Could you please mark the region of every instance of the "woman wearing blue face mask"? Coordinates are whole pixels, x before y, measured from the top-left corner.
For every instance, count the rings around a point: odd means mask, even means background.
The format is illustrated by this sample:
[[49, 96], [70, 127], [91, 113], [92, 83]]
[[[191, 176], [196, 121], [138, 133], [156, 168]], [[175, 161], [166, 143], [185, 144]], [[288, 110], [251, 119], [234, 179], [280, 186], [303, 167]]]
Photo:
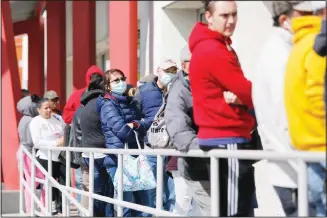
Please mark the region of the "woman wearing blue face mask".
[[[117, 69], [111, 69], [105, 73], [104, 78], [105, 89], [106, 93], [104, 97], [100, 96], [97, 100], [97, 110], [100, 115], [102, 130], [105, 137], [105, 141], [106, 148], [113, 149], [124, 149], [126, 143], [128, 143], [128, 149], [137, 149], [138, 147], [134, 131], [138, 132], [141, 146], [143, 144], [142, 139], [145, 133], [145, 131], [139, 123], [141, 119], [141, 113], [134, 102], [132, 97], [128, 96], [128, 92], [126, 78], [121, 70]], [[139, 191], [137, 192], [124, 192], [123, 197], [125, 201], [132, 202], [134, 198], [134, 202], [141, 205], [148, 206], [148, 196], [146, 191]], [[117, 155], [107, 154], [104, 163], [108, 173], [113, 181], [117, 168]], [[128, 208], [124, 208], [123, 215], [124, 217], [133, 216], [137, 217], [152, 216], [152, 215], [132, 210]]]

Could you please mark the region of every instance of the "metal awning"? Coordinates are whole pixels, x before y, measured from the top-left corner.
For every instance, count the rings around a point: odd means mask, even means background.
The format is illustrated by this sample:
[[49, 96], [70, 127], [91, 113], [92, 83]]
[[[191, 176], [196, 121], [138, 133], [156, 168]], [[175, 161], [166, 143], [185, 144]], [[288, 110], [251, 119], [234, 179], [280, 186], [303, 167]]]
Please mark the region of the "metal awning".
[[12, 18], [13, 23], [20, 21], [26, 20], [30, 18], [34, 15], [35, 11], [35, 9], [36, 1], [10, 1], [11, 10]]

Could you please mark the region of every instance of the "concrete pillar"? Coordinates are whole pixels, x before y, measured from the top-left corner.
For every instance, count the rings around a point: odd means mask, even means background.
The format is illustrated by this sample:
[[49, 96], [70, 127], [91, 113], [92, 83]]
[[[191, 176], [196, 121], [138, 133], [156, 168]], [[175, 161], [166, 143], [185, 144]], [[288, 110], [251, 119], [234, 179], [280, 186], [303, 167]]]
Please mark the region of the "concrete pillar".
[[137, 3], [138, 1], [109, 1], [109, 41], [110, 47], [109, 52], [110, 62], [111, 68], [118, 68], [122, 70], [127, 78], [128, 83], [136, 86], [137, 80], [138, 80], [137, 69], [138, 60], [137, 55], [138, 31]]
[[72, 1], [73, 7], [72, 6], [73, 16], [73, 41], [72, 39], [73, 45], [73, 91], [86, 87], [85, 80], [85, 75], [88, 68], [96, 63], [96, 29], [95, 24], [96, 20], [95, 13], [95, 1]]
[[47, 90], [52, 90], [56, 91], [60, 98], [60, 104], [59, 106], [62, 110], [66, 100], [66, 1], [46, 1], [47, 15], [47, 73], [46, 77], [47, 83]]
[[19, 146], [19, 140], [17, 132], [18, 122], [20, 117], [16, 107], [16, 105], [19, 100], [21, 95], [21, 91], [15, 45], [13, 27], [11, 14], [10, 1], [1, 1], [1, 18], [2, 26], [1, 39], [2, 37], [1, 46], [1, 92], [2, 96], [1, 101], [1, 136], [2, 152], [1, 156], [2, 166], [2, 176], [5, 184], [5, 188], [9, 190], [15, 190], [19, 189], [19, 183], [18, 164], [15, 156]]
[[34, 23], [28, 34], [28, 88], [31, 93], [39, 94], [39, 96], [43, 96], [44, 92], [44, 82], [45, 84], [44, 77], [44, 30], [43, 21], [42, 17], [36, 17], [33, 19]]

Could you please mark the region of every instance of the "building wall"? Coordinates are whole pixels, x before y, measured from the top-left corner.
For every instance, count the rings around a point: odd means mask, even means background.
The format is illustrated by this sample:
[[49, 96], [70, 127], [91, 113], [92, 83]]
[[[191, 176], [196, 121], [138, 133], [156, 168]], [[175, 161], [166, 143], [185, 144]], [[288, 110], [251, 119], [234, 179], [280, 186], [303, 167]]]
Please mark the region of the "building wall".
[[[104, 64], [102, 60], [102, 55], [104, 55], [108, 58], [109, 49], [108, 30], [109, 32], [108, 17], [109, 13], [108, 6], [108, 1], [96, 1], [96, 52], [97, 56], [96, 63], [101, 68]], [[72, 51], [72, 1], [66, 1], [66, 51], [67, 55], [66, 72], [67, 72], [66, 79], [66, 85], [67, 89], [66, 94], [68, 98], [71, 95], [73, 86], [72, 85], [72, 75], [73, 69], [72, 58], [73, 60]]]
[[153, 67], [151, 71], [152, 73], [156, 73], [157, 66], [166, 58], [170, 58], [174, 60], [179, 64], [180, 51], [187, 43], [189, 35], [194, 25], [197, 20], [198, 14], [198, 9], [187, 9], [163, 8], [168, 5], [173, 1], [155, 1], [153, 7], [154, 5], [154, 11], [153, 50]]
[[[180, 2], [174, 3], [173, 1], [154, 2], [154, 49], [153, 73], [156, 69], [156, 66], [165, 58], [171, 58], [178, 62], [179, 62], [179, 53], [188, 40], [189, 35], [195, 22], [200, 19], [200, 14], [203, 13], [202, 5], [197, 6], [194, 1], [192, 5], [190, 2]], [[233, 46], [237, 52], [243, 69], [246, 76], [251, 79], [256, 58], [265, 40], [271, 31], [272, 29], [272, 22], [269, 10], [267, 8], [262, 1], [237, 1], [238, 9], [238, 22], [236, 30], [233, 37]]]
[[[141, 75], [151, 73], [155, 73], [157, 67], [164, 58], [171, 58], [179, 64], [179, 57], [180, 51], [187, 43], [189, 35], [196, 21], [200, 19], [200, 15], [203, 11], [201, 1], [138, 1], [138, 12], [140, 33], [139, 62], [139, 70]], [[251, 79], [253, 75], [254, 64], [262, 45], [272, 29], [272, 23], [269, 11], [262, 1], [237, 1], [239, 12], [237, 28], [233, 37], [233, 46], [237, 52], [244, 72], [247, 77]], [[105, 63], [108, 59], [109, 48], [108, 31], [109, 33], [108, 16], [108, 2], [102, 1], [96, 1], [96, 25], [97, 53], [97, 64], [105, 70]], [[67, 1], [67, 12], [66, 10], [67, 22], [66, 28], [67, 34], [67, 96], [71, 95], [72, 85], [72, 15], [71, 10], [73, 2]]]
[[[107, 68], [106, 63], [108, 64], [109, 54], [109, 42], [108, 38], [109, 30], [109, 26], [108, 22], [109, 16], [109, 1], [96, 1], [96, 60], [96, 64], [104, 70], [108, 69]], [[66, 79], [66, 85], [67, 89], [66, 93], [68, 98], [72, 94], [72, 71], [73, 73], [72, 62], [73, 57], [72, 54], [72, 1], [66, 1], [66, 49], [67, 57], [66, 70], [67, 74]], [[138, 2], [139, 8], [138, 13], [140, 18], [140, 14], [144, 12], [144, 3], [140, 1]]]

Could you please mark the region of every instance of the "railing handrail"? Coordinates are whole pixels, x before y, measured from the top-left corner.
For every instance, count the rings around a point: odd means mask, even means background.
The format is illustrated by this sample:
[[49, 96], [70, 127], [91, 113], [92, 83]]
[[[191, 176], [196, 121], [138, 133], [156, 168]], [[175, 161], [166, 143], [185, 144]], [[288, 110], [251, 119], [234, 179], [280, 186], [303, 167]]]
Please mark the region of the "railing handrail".
[[264, 159], [280, 161], [291, 160], [301, 160], [307, 162], [322, 162], [326, 160], [326, 154], [323, 152], [290, 151], [291, 152], [264, 151], [262, 150], [232, 150], [214, 149], [207, 152], [200, 150], [191, 150], [187, 152], [178, 151], [174, 149], [119, 149], [97, 148], [86, 148], [64, 147], [39, 146], [35, 146], [36, 149], [44, 150], [61, 151], [81, 152], [90, 153], [118, 154], [127, 155], [144, 155], [148, 156], [155, 155], [171, 156], [192, 157], [199, 157], [208, 158], [212, 157], [221, 158], [233, 158], [242, 159], [257, 160]]
[[[71, 196], [65, 188], [65, 187], [60, 184], [51, 176], [49, 174], [47, 170], [43, 168], [43, 166], [35, 159], [34, 159], [32, 154], [23, 146], [20, 147], [21, 151], [21, 152], [25, 153], [35, 166], [36, 167], [40, 170], [45, 177], [45, 178], [49, 180], [49, 183], [51, 183], [53, 187], [57, 188], [62, 194], [66, 197], [80, 210], [87, 214], [88, 211], [84, 208], [82, 206], [75, 198]], [[36, 178], [32, 179], [32, 182], [36, 180], [34, 179]]]
[[[35, 149], [46, 150], [50, 157], [53, 151], [66, 151], [66, 172], [69, 176], [70, 161], [71, 159], [70, 152], [79, 152], [88, 153], [90, 158], [90, 169], [94, 168], [94, 153], [115, 154], [118, 156], [118, 166], [117, 170], [118, 176], [118, 199], [113, 199], [95, 194], [92, 188], [94, 184], [92, 179], [94, 175], [93, 170], [90, 170], [89, 176], [90, 182], [90, 188], [88, 193], [80, 192], [83, 196], [89, 196], [89, 215], [93, 216], [93, 200], [96, 199], [117, 205], [117, 216], [123, 216], [122, 208], [126, 207], [134, 210], [135, 204], [123, 201], [123, 155], [132, 155], [157, 156], [157, 189], [156, 193], [157, 197], [156, 208], [154, 209], [149, 207], [143, 206], [141, 211], [146, 211], [152, 213], [157, 216], [164, 215], [174, 215], [170, 212], [162, 211], [162, 195], [163, 187], [162, 183], [163, 177], [163, 156], [197, 157], [210, 158], [210, 174], [210, 185], [212, 188], [210, 192], [211, 196], [211, 202], [213, 205], [219, 202], [219, 164], [218, 159], [223, 158], [233, 158], [251, 160], [272, 160], [283, 161], [296, 160], [299, 167], [298, 172], [298, 194], [299, 216], [307, 216], [308, 212], [307, 197], [307, 171], [305, 162], [324, 162], [326, 157], [324, 152], [307, 152], [299, 151], [281, 152], [273, 151], [251, 150], [232, 150], [215, 149], [207, 152], [200, 150], [191, 150], [187, 152], [183, 152], [172, 149], [119, 149], [97, 148], [54, 147], [48, 146], [34, 146], [32, 155], [28, 153], [28, 155], [33, 161], [32, 163], [39, 168], [39, 165], [35, 159]], [[80, 209], [81, 205], [64, 192], [78, 192], [78, 190], [69, 187], [69, 182], [67, 179], [66, 186], [54, 183], [63, 194], [63, 202], [70, 201]], [[219, 205], [211, 208], [211, 216], [219, 216]], [[47, 179], [53, 183], [53, 179], [43, 168], [42, 172], [45, 173]], [[51, 163], [51, 157], [48, 162], [49, 167]], [[84, 208], [80, 211], [86, 212]]]

